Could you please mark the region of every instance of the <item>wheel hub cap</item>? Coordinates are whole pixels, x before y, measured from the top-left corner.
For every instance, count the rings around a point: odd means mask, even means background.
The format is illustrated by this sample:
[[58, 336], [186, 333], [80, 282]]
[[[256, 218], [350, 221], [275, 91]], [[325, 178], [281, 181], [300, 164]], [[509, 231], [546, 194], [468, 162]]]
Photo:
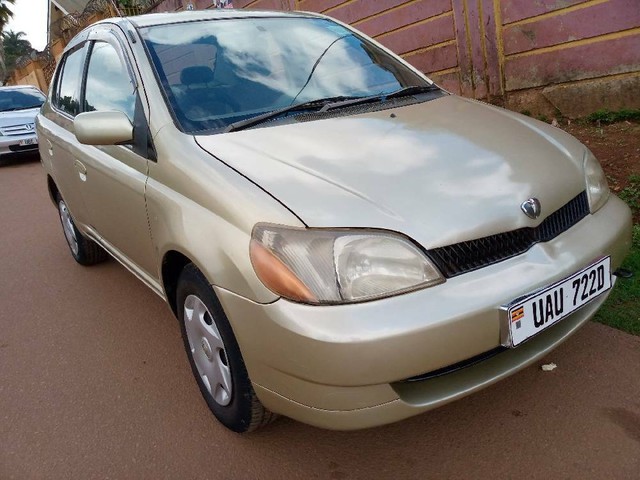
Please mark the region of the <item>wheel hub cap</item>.
[[222, 406], [226, 406], [232, 401], [233, 386], [230, 368], [228, 364], [225, 345], [213, 317], [201, 299], [195, 295], [188, 295], [184, 303], [184, 321], [190, 354], [200, 379], [215, 401]]
[[212, 350], [207, 339], [203, 337], [201, 341], [201, 345], [204, 353], [208, 360], [212, 361]]
[[59, 201], [59, 211], [64, 234], [68, 244], [74, 254], [77, 255], [79, 250], [78, 243], [75, 232], [72, 219], [64, 201]]

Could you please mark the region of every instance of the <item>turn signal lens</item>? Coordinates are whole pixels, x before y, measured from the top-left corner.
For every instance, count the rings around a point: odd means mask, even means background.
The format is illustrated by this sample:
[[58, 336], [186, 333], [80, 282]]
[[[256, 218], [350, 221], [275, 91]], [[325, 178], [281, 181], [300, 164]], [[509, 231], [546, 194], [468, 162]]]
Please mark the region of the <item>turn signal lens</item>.
[[250, 255], [253, 267], [261, 281], [271, 289], [274, 293], [293, 300], [312, 303], [316, 303], [318, 301], [311, 292], [295, 275], [288, 267], [266, 248], [254, 240], [251, 240], [250, 247]]

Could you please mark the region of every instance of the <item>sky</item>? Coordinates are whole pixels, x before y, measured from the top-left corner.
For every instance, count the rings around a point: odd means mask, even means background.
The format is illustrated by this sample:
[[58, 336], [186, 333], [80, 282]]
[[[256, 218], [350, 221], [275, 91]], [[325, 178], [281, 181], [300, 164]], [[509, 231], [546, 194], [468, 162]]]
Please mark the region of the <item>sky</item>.
[[26, 39], [30, 41], [34, 49], [41, 50], [46, 46], [47, 40], [47, 10], [48, 0], [17, 0], [13, 6], [9, 5], [14, 14], [13, 17], [5, 28], [5, 30], [12, 30], [15, 32], [23, 31], [26, 35]]

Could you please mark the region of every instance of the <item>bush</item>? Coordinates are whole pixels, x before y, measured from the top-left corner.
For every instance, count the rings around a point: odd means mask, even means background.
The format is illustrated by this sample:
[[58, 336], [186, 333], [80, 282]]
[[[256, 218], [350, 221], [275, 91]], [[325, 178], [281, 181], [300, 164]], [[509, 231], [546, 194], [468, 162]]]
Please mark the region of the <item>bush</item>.
[[627, 203], [634, 213], [640, 212], [640, 175], [635, 174], [630, 176], [628, 184], [624, 189], [619, 192], [619, 197]]
[[622, 121], [635, 120], [640, 122], [640, 109], [623, 109], [616, 111], [612, 111], [605, 109], [601, 109], [587, 116], [587, 121], [594, 123], [600, 122], [602, 124], [609, 124]]

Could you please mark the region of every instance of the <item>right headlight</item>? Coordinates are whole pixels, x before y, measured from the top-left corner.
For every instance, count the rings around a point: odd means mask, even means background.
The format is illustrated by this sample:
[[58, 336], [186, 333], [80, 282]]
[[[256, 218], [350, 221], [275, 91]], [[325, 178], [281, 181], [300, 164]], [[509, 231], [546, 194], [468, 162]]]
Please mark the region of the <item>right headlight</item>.
[[257, 224], [253, 230], [250, 251], [252, 264], [256, 273], [265, 286], [278, 295], [294, 301], [315, 304], [328, 304], [351, 303], [389, 296], [435, 285], [445, 281], [444, 277], [420, 249], [402, 235], [382, 231], [353, 229], [311, 229], [287, 227], [268, 224]]
[[610, 192], [605, 174], [598, 161], [590, 150], [586, 149], [583, 166], [587, 191], [591, 213], [594, 213], [604, 205], [608, 199]]

